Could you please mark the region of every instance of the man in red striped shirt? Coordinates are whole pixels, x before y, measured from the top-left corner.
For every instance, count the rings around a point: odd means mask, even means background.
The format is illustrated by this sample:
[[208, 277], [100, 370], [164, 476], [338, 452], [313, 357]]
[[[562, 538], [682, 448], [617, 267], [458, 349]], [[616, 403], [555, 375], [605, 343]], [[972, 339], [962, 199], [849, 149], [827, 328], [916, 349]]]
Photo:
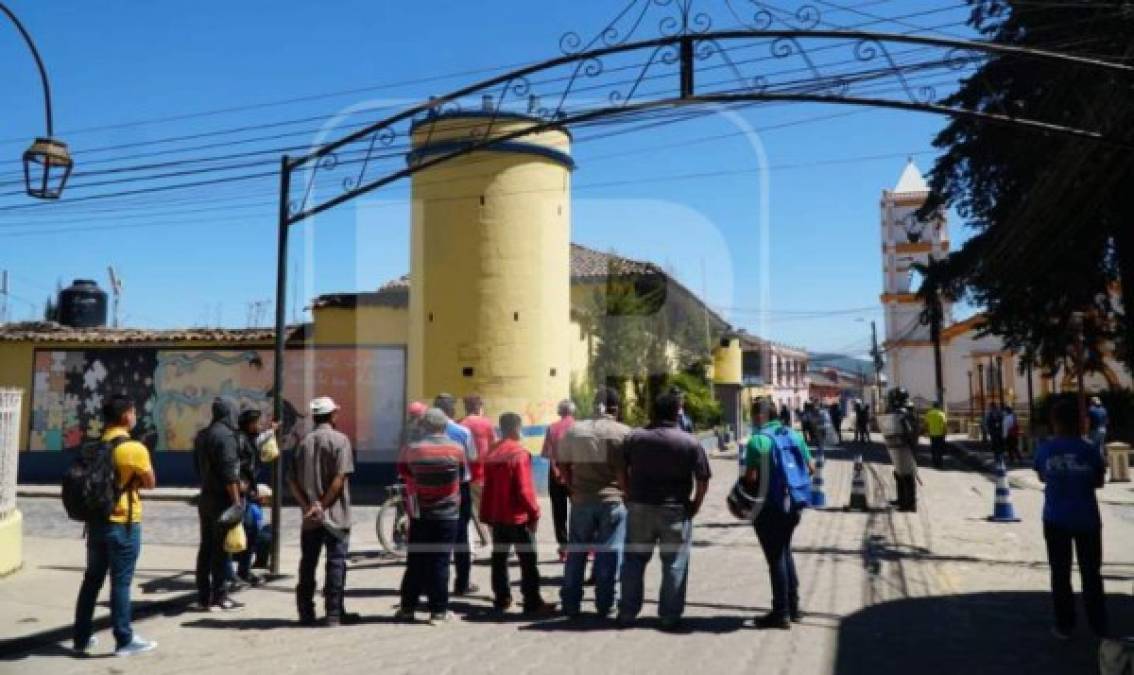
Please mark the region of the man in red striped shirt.
[[493, 446], [484, 459], [485, 476], [481, 507], [481, 520], [492, 527], [493, 550], [491, 559], [494, 606], [498, 611], [506, 611], [512, 604], [508, 567], [509, 550], [514, 547], [521, 566], [521, 587], [524, 613], [542, 615], [554, 612], [555, 606], [545, 602], [540, 593], [540, 576], [537, 564], [535, 539], [540, 513], [540, 508], [532, 480], [531, 455], [521, 443], [522, 418], [514, 413], [506, 413], [500, 417], [500, 428], [504, 438]]
[[430, 408], [422, 419], [423, 438], [403, 448], [398, 461], [398, 472], [414, 489], [408, 514], [411, 518], [405, 573], [401, 587], [401, 605], [395, 617], [412, 622], [418, 599], [423, 592], [427, 595], [431, 626], [442, 624], [450, 618], [448, 586], [449, 564], [458, 527], [461, 502], [460, 477], [466, 466], [465, 449], [447, 437], [446, 429], [449, 419], [441, 409]]

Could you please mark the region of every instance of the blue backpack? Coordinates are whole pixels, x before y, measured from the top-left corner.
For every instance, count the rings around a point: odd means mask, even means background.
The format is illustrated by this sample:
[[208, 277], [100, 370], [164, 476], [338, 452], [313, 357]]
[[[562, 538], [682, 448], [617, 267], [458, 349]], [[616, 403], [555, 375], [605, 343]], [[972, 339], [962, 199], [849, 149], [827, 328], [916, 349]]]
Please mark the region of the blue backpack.
[[763, 434], [773, 442], [770, 454], [770, 474], [766, 504], [772, 505], [786, 513], [798, 511], [810, 505], [812, 484], [807, 462], [801, 449], [795, 441], [787, 427], [781, 427], [774, 432]]

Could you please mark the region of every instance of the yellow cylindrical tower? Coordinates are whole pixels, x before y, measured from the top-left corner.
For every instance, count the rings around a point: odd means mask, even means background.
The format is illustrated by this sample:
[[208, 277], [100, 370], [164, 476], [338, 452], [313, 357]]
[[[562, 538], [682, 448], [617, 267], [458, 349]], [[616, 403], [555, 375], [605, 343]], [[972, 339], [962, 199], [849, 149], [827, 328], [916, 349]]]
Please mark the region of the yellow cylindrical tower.
[[[443, 391], [459, 396], [475, 392], [484, 397], [489, 416], [508, 411], [522, 414], [531, 436], [555, 418], [557, 402], [569, 396], [570, 382], [569, 249], [570, 227], [570, 134], [564, 129], [554, 129], [518, 137], [420, 171], [412, 176], [412, 212], [408, 392], [412, 398], [428, 400]], [[449, 153], [485, 137], [496, 138], [532, 127], [538, 120], [524, 116], [489, 112], [441, 114], [416, 123], [413, 129], [411, 163]]]
[[742, 348], [740, 344], [740, 338], [726, 336], [721, 338], [719, 345], [713, 352], [713, 373], [712, 377], [714, 384], [727, 384], [738, 385], [742, 384], [743, 368]]

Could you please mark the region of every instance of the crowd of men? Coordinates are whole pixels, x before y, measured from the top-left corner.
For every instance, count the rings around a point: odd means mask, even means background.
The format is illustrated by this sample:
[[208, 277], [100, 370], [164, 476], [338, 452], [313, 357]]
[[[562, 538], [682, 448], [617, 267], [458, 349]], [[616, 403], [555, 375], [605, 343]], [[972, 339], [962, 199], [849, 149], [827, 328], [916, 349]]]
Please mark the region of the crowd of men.
[[[658, 612], [663, 630], [679, 629], [684, 611], [695, 520], [702, 507], [712, 473], [705, 451], [688, 430], [681, 394], [672, 390], [654, 400], [650, 424], [633, 430], [623, 423], [620, 393], [603, 387], [585, 419], [577, 419], [570, 400], [559, 404], [559, 419], [546, 432], [542, 454], [549, 460], [555, 536], [565, 568], [559, 595], [562, 613], [571, 620], [582, 615], [586, 564], [592, 558], [595, 612], [625, 628], [641, 613], [645, 571], [657, 550], [661, 577]], [[556, 605], [542, 597], [535, 537], [541, 517], [521, 415], [507, 411], [494, 423], [484, 416], [484, 402], [478, 395], [464, 397], [465, 416], [457, 421], [455, 397], [442, 393], [431, 404], [411, 403], [396, 470], [405, 487], [409, 540], [396, 619], [413, 622], [423, 597], [431, 626], [449, 621], [450, 567], [455, 567], [452, 594], [469, 595], [480, 590], [471, 580], [470, 523], [483, 541], [492, 540], [491, 587], [494, 609], [506, 613], [513, 605], [507, 560], [514, 551], [520, 562], [522, 612], [534, 618], [556, 613]], [[235, 584], [260, 582], [250, 569], [263, 548], [258, 502], [269, 496], [256, 482], [258, 463], [276, 458], [265, 452], [277, 426], [262, 424], [258, 410], [239, 410], [234, 400], [221, 396], [213, 403], [212, 420], [195, 438], [194, 456], [199, 478], [200, 544], [196, 563], [197, 610], [235, 612], [243, 607], [229, 595]], [[352, 522], [350, 480], [355, 464], [350, 439], [336, 428], [337, 404], [322, 396], [309, 403], [314, 426], [295, 449], [286, 473], [289, 488], [302, 513], [301, 554], [295, 597], [299, 624], [336, 626], [357, 623], [361, 618], [344, 607], [347, 560]], [[77, 654], [88, 654], [97, 644], [91, 621], [96, 598], [108, 575], [111, 580], [110, 608], [117, 656], [130, 656], [157, 647], [131, 630], [130, 588], [141, 545], [142, 504], [138, 492], [157, 485], [147, 448], [129, 437], [138, 419], [131, 399], [110, 395], [103, 406], [104, 431], [99, 442], [111, 476], [115, 497], [105, 516], [87, 522], [87, 567], [76, 605], [73, 642]], [[758, 398], [751, 406], [752, 432], [741, 451], [741, 471], [731, 494], [761, 495], [746, 514], [761, 545], [769, 571], [773, 608], [755, 621], [759, 629], [788, 629], [802, 617], [792, 543], [806, 500], [798, 498], [785, 466], [794, 464], [805, 485], [814, 465], [807, 435], [820, 446], [834, 424], [829, 409], [807, 407], [803, 434], [790, 426], [770, 399]], [[1081, 438], [1076, 408], [1064, 400], [1052, 412], [1055, 435], [1037, 449], [1033, 468], [1047, 484], [1043, 520], [1051, 567], [1056, 637], [1067, 639], [1076, 622], [1070, 584], [1072, 549], [1077, 551], [1089, 624], [1096, 634], [1106, 635], [1107, 619], [1101, 579], [1101, 521], [1094, 492], [1102, 484], [1103, 464], [1096, 445]], [[325, 554], [324, 619], [316, 620], [316, 567]], [[927, 415], [931, 443], [943, 437], [943, 419]], [[231, 545], [233, 533], [244, 533], [245, 544]]]

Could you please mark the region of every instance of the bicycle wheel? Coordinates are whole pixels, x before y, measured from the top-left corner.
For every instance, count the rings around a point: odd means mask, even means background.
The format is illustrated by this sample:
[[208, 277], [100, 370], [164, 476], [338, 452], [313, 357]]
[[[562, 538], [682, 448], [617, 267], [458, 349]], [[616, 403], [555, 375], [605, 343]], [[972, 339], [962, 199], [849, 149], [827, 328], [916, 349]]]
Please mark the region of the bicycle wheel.
[[398, 503], [399, 498], [395, 497], [386, 501], [379, 509], [376, 519], [376, 533], [382, 547], [388, 554], [401, 557], [405, 556], [408, 533], [408, 519]]

